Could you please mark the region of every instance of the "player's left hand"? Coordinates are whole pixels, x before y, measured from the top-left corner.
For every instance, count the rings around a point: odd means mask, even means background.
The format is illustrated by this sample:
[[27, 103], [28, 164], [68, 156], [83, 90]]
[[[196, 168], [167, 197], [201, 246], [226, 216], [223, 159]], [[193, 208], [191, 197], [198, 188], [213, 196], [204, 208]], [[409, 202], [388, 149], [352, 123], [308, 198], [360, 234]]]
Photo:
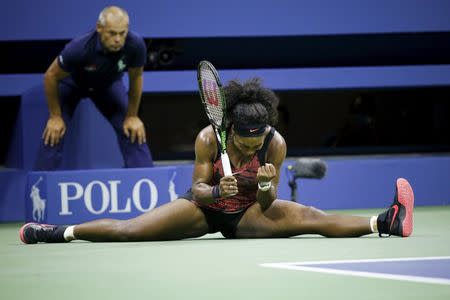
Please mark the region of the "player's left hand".
[[258, 182], [269, 182], [274, 178], [275, 178], [277, 174], [276, 169], [274, 165], [269, 163], [266, 163], [266, 164], [258, 168], [257, 174], [257, 178]]
[[136, 141], [140, 144], [146, 143], [146, 137], [145, 128], [143, 123], [138, 116], [127, 116], [124, 121], [123, 126], [124, 133], [131, 141], [132, 144]]

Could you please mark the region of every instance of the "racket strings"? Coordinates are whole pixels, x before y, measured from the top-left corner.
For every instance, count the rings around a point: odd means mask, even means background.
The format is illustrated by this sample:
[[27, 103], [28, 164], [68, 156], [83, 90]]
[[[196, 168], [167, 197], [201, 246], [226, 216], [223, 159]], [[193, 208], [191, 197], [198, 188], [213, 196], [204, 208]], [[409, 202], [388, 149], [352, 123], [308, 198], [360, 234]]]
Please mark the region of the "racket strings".
[[220, 127], [222, 122], [223, 116], [222, 97], [215, 77], [213, 73], [210, 69], [206, 67], [202, 67], [200, 71], [201, 72], [200, 76], [202, 83], [202, 92], [206, 108], [212, 120]]

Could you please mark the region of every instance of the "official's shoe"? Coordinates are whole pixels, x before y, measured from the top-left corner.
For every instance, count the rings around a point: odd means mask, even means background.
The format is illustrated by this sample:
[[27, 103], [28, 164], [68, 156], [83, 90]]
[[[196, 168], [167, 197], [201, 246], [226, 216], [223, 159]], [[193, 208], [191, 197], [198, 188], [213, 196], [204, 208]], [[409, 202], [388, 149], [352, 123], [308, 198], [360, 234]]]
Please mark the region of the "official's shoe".
[[40, 242], [53, 243], [57, 243], [66, 242], [64, 238], [64, 232], [67, 226], [50, 225], [45, 224], [31, 223], [27, 223], [21, 227], [19, 235], [22, 242], [26, 244], [34, 244]]
[[378, 216], [377, 221], [378, 230], [380, 238], [384, 234], [406, 237], [410, 236], [413, 230], [413, 220], [414, 198], [414, 194], [412, 188], [406, 179], [402, 178], [398, 178], [396, 184], [396, 191], [393, 203], [391, 205], [387, 210]]

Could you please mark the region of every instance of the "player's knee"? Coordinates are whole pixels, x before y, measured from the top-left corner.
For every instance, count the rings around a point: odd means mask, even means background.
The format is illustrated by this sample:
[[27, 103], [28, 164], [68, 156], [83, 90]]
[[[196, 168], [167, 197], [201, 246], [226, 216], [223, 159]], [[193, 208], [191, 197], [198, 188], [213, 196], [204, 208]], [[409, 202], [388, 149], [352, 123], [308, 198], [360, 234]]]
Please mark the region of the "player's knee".
[[314, 221], [319, 219], [325, 215], [326, 214], [322, 211], [314, 207], [310, 206], [307, 206], [303, 209], [302, 214], [302, 219], [306, 221]]

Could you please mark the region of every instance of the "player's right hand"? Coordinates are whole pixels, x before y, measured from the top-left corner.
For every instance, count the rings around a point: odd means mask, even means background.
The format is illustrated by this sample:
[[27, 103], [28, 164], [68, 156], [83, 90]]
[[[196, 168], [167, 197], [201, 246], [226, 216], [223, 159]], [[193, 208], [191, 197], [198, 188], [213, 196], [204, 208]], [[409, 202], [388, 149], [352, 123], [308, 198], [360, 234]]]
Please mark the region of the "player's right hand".
[[42, 136], [45, 145], [49, 145], [52, 147], [60, 142], [61, 139], [64, 135], [66, 130], [65, 123], [62, 117], [60, 116], [51, 116], [48, 120]]
[[237, 179], [233, 176], [225, 176], [220, 179], [220, 185], [219, 185], [221, 197], [225, 198], [233, 196], [237, 194], [238, 192]]

